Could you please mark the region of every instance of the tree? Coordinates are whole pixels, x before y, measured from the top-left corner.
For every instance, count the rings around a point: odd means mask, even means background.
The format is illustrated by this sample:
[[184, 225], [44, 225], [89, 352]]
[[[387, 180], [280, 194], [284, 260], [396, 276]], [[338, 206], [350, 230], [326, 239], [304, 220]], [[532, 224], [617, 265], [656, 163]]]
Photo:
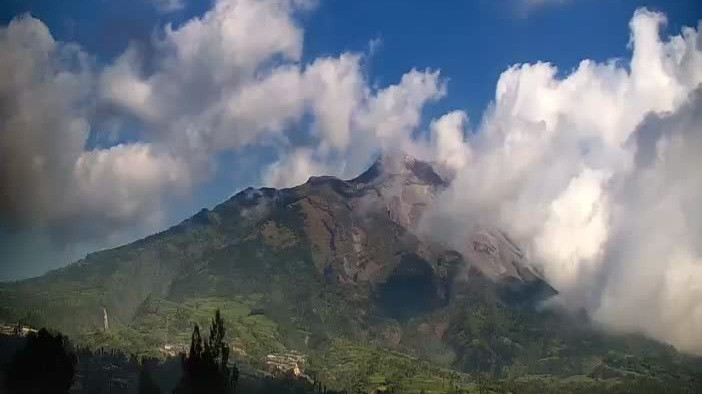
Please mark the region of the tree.
[[229, 358], [230, 350], [225, 340], [226, 333], [223, 321], [219, 310], [217, 310], [211, 324], [209, 337], [203, 340], [200, 334], [199, 326], [196, 324], [193, 331], [189, 353], [181, 355], [183, 374], [181, 380], [175, 390], [175, 394], [205, 393], [220, 394], [235, 393], [239, 375], [237, 365], [229, 366]]
[[73, 383], [76, 369], [77, 358], [71, 350], [67, 337], [59, 333], [53, 334], [43, 328], [37, 332], [31, 332], [27, 335], [25, 347], [19, 350], [13, 357], [6, 369], [6, 385], [9, 392], [19, 394], [29, 393], [36, 394], [59, 394], [68, 393]]

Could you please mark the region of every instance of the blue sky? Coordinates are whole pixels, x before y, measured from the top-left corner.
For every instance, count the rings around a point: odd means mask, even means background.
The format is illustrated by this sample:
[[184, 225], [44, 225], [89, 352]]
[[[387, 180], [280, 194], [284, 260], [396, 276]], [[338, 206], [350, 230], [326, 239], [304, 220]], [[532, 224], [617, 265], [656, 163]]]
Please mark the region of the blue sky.
[[[682, 26], [696, 27], [702, 13], [702, 4], [698, 1], [550, 0], [458, 1], [351, 1], [330, 0], [320, 2], [310, 9], [296, 10], [293, 17], [305, 35], [300, 57], [291, 63], [307, 65], [322, 57], [337, 57], [346, 52], [361, 54], [361, 72], [371, 90], [378, 91], [399, 81], [410, 70], [438, 70], [447, 91], [432, 98], [422, 98], [419, 124], [411, 127], [421, 134], [430, 128], [430, 122], [453, 110], [466, 111], [469, 120], [465, 130], [476, 132], [483, 112], [495, 98], [495, 86], [502, 73], [513, 64], [547, 61], [558, 67], [560, 76], [569, 74], [584, 58], [601, 62], [621, 57], [624, 69], [628, 67], [629, 22], [637, 8], [644, 7], [664, 13], [669, 21], [662, 31], [662, 37], [679, 34]], [[120, 225], [118, 236], [101, 239], [78, 238], [57, 242], [40, 225], [24, 223], [20, 230], [10, 223], [0, 224], [0, 259], [20, 261], [3, 266], [0, 279], [35, 275], [50, 267], [58, 266], [88, 250], [119, 243], [182, 220], [202, 207], [210, 207], [250, 184], [263, 185], [268, 178], [260, 175], [283, 148], [265, 144], [244, 149], [215, 150], [208, 155], [215, 168], [194, 185], [178, 199], [160, 189], [155, 199], [164, 213], [146, 226], [121, 218], [109, 218]], [[205, 1], [184, 1], [182, 9], [166, 12], [147, 0], [95, 1], [68, 0], [64, 1], [6, 0], [0, 8], [0, 25], [5, 26], [14, 18], [27, 12], [45, 24], [56, 41], [75, 43], [95, 60], [94, 73], [99, 74], [116, 63], [133, 42], [148, 48], [166, 23], [172, 23], [175, 30], [193, 18], [202, 16], [213, 4]], [[125, 116], [117, 137], [100, 143], [103, 149], [117, 144], [161, 138], [141, 132], [148, 122], [141, 120], [130, 123], [136, 115]], [[90, 136], [85, 145], [92, 149], [105, 123], [91, 120]], [[348, 175], [347, 168], [357, 168], [345, 163], [342, 168], [336, 164], [316, 167], [338, 169], [338, 175]], [[293, 126], [303, 138], [311, 123], [301, 121]], [[111, 206], [96, 203], [96, 210]], [[137, 200], [137, 206], [154, 206]], [[41, 240], [39, 247], [28, 240]], [[199, 170], [187, 176], [198, 178]], [[312, 154], [319, 159], [321, 148]], [[53, 255], [65, 256], [50, 262]], [[81, 235], [87, 230], [75, 230]], [[288, 141], [284, 146], [296, 145]]]

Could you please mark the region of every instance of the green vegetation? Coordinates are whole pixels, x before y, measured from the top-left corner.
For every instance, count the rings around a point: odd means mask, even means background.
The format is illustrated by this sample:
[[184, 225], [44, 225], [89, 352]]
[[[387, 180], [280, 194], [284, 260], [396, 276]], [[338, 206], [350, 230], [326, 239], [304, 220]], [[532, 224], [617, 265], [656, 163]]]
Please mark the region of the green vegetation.
[[386, 391], [393, 391], [407, 393], [419, 392], [423, 390], [427, 393], [439, 392], [445, 392], [453, 387], [469, 387], [470, 375], [439, 367], [431, 363], [406, 354], [344, 340], [334, 340], [326, 351], [322, 352], [319, 356], [312, 359], [309, 367], [321, 371], [320, 378], [331, 387], [355, 392]]

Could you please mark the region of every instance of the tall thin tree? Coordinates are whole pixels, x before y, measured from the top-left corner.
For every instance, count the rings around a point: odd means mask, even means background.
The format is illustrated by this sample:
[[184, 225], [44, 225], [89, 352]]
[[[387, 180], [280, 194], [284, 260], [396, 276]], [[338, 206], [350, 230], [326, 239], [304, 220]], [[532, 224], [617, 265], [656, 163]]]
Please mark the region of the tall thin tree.
[[225, 339], [226, 332], [220, 311], [217, 309], [211, 324], [209, 336], [203, 341], [197, 323], [193, 331], [189, 353], [181, 355], [183, 372], [182, 378], [175, 390], [176, 394], [206, 393], [219, 394], [230, 394], [235, 393], [239, 375], [237, 365], [229, 366], [230, 349]]

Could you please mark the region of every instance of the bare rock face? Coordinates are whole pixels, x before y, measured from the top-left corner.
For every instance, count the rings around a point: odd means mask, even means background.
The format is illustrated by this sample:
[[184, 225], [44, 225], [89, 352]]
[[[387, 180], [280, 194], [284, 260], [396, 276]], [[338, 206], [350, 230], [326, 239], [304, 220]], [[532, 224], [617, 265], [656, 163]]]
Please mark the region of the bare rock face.
[[[332, 177], [312, 177], [306, 183], [296, 187], [275, 191], [271, 197], [258, 199], [256, 204], [246, 207], [246, 218], [256, 221], [270, 220], [270, 213], [258, 206], [272, 206], [283, 210], [300, 212], [302, 219], [302, 231], [308, 243], [312, 260], [317, 270], [329, 280], [348, 286], [367, 285], [384, 282], [407, 254], [419, 255], [429, 260], [433, 259], [426, 247], [412, 231], [424, 209], [446, 185], [428, 164], [406, 156], [381, 158], [364, 173], [355, 179], [345, 181]], [[263, 241], [279, 247], [297, 242], [297, 238], [285, 235], [288, 231], [280, 225], [269, 223], [261, 227]], [[246, 194], [253, 195], [256, 191], [246, 190]]]
[[[405, 155], [406, 156], [386, 156], [379, 160], [367, 171], [356, 179], [349, 181], [357, 189], [367, 191], [359, 201], [359, 207], [379, 207], [387, 213], [389, 219], [403, 228], [415, 233], [418, 222], [427, 207], [434, 203], [437, 197], [450, 183], [446, 180], [442, 179], [430, 164]], [[528, 282], [541, 279], [540, 275], [527, 259], [517, 245], [503, 232], [497, 229], [483, 229], [472, 234], [466, 241], [465, 247], [458, 251], [463, 255], [470, 270], [477, 271], [495, 280], [507, 279]]]
[[[305, 183], [296, 187], [281, 190], [265, 189], [244, 191], [243, 201], [250, 201], [244, 211], [246, 219], [256, 222], [252, 238], [259, 234], [263, 242], [279, 250], [294, 246], [308, 245], [311, 259], [319, 275], [343, 288], [352, 299], [382, 298], [381, 306], [402, 316], [402, 305], [410, 304], [418, 309], [429, 310], [451, 297], [451, 283], [458, 277], [478, 274], [494, 281], [514, 286], [518, 284], [545, 283], [520, 250], [503, 231], [495, 229], [480, 230], [471, 235], [460, 250], [452, 251], [417, 233], [417, 225], [426, 208], [437, 202], [437, 196], [449, 185], [430, 164], [411, 157], [394, 155], [382, 157], [360, 176], [350, 180], [343, 180], [333, 177], [312, 177]], [[282, 212], [298, 212], [302, 222], [291, 226], [303, 228], [287, 228], [273, 219]], [[452, 252], [459, 257], [447, 258]], [[406, 288], [414, 289], [411, 293], [404, 292]]]
[[[362, 211], [372, 209], [385, 212], [390, 220], [409, 232], [415, 235], [418, 222], [427, 207], [434, 203], [438, 195], [449, 185], [449, 181], [443, 179], [434, 169], [431, 164], [418, 160], [410, 156], [395, 156], [382, 157], [362, 175], [347, 182], [355, 189], [363, 192], [353, 206]], [[466, 241], [465, 247], [458, 251], [463, 255], [469, 270], [476, 271], [495, 280], [516, 280], [524, 283], [542, 279], [540, 275], [527, 259], [522, 251], [505, 233], [498, 229], [485, 229], [474, 232]], [[422, 239], [418, 239], [420, 255], [428, 256], [427, 250], [432, 249]], [[359, 242], [356, 247], [356, 252], [360, 253], [366, 246]], [[359, 236], [354, 239], [366, 239]], [[358, 234], [364, 233], [359, 230]]]
[[[297, 209], [302, 213], [305, 233], [315, 267], [330, 280], [349, 286], [384, 283], [397, 271], [406, 256], [413, 256], [425, 262], [439, 278], [447, 276], [437, 262], [444, 252], [431, 240], [425, 239], [417, 233], [417, 225], [426, 208], [435, 203], [438, 195], [449, 185], [430, 164], [405, 155], [389, 155], [379, 159], [364, 173], [352, 180], [343, 180], [333, 177], [312, 177], [303, 185], [274, 192], [275, 198], [287, 200], [286, 209]], [[541, 280], [539, 273], [534, 269], [517, 245], [513, 243], [505, 233], [496, 229], [486, 229], [474, 233], [467, 239], [464, 247], [457, 252], [463, 256], [464, 272], [477, 272], [494, 280], [504, 280], [528, 283]], [[268, 223], [263, 228], [265, 241], [279, 246], [292, 243], [293, 236], [282, 236], [288, 231], [277, 225]], [[255, 213], [260, 220], [266, 219], [271, 199], [262, 199], [256, 204], [247, 208], [247, 216]], [[248, 190], [248, 194], [257, 192]]]
[[499, 230], [489, 230], [485, 229], [474, 233], [468, 240], [462, 252], [471, 265], [487, 276], [493, 279], [504, 279], [508, 278], [524, 282], [530, 282], [542, 278], [536, 270], [528, 261], [521, 250], [513, 243], [505, 233]]
[[406, 228], [411, 229], [415, 228], [420, 217], [426, 207], [434, 201], [438, 193], [448, 185], [434, 170], [428, 163], [420, 161], [410, 156], [386, 156], [375, 163], [364, 174], [350, 181], [356, 188], [368, 192], [361, 201], [361, 205], [380, 206], [385, 210], [392, 221]]

